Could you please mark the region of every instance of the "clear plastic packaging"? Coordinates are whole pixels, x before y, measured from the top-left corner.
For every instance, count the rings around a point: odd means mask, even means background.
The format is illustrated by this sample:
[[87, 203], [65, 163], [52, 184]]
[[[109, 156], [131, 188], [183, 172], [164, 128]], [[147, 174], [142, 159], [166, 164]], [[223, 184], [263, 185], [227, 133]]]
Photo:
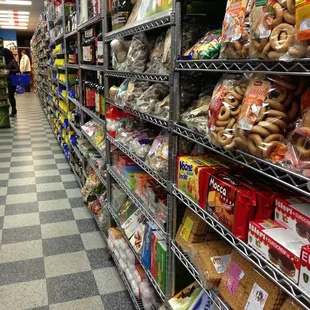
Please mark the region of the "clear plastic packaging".
[[250, 38], [250, 28], [249, 15], [252, 9], [252, 7], [255, 1], [251, 0], [236, 0], [238, 1], [229, 0], [227, 3], [225, 16], [223, 21], [222, 30], [222, 46], [220, 54], [220, 58], [248, 58], [249, 54]]
[[162, 119], [167, 120], [169, 119], [169, 103], [170, 95], [167, 95], [162, 101], [158, 102], [155, 106], [154, 115], [155, 115]]
[[224, 75], [220, 81], [217, 84], [213, 92], [211, 101], [209, 106], [208, 117], [208, 130], [211, 142], [228, 150], [235, 148], [235, 141], [234, 143], [236, 123], [240, 112], [242, 102], [246, 91], [248, 80], [244, 77], [232, 75]]
[[155, 45], [153, 49], [150, 54], [150, 60], [147, 65], [146, 72], [158, 74], [159, 73], [162, 66], [162, 60], [164, 51], [165, 39], [165, 34], [161, 34], [156, 40]]
[[117, 70], [122, 71], [126, 70], [127, 64], [127, 59], [128, 49], [129, 43], [121, 38], [122, 39], [116, 39], [112, 40], [110, 44], [112, 52], [112, 66], [114, 70]]
[[294, 125], [300, 114], [300, 94], [303, 93], [305, 86], [297, 77], [293, 79], [287, 76], [273, 76], [255, 75], [251, 80], [248, 86], [246, 94], [243, 101], [236, 129], [236, 134], [235, 143], [237, 148], [248, 151], [255, 156], [276, 162], [282, 161], [284, 159], [288, 149], [284, 139], [286, 132], [289, 127]]
[[250, 57], [253, 58], [278, 59], [288, 61], [293, 59], [302, 58], [309, 56], [308, 47], [308, 41], [298, 41], [296, 27], [295, 4], [295, 0], [279, 0], [277, 1], [269, 0], [265, 2], [261, 2], [257, 1], [255, 6], [251, 14], [251, 36]]
[[127, 70], [131, 72], [144, 72], [148, 58], [148, 41], [146, 36], [143, 32], [134, 35], [131, 42], [130, 47], [128, 51], [127, 58]]

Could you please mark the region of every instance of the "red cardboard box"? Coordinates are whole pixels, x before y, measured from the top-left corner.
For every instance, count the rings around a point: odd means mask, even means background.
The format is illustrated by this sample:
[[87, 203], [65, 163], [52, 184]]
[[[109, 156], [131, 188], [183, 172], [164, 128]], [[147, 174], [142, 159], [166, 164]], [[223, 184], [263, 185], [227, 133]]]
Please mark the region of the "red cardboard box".
[[229, 175], [224, 173], [210, 174], [207, 190], [207, 206], [212, 209], [212, 212], [216, 215], [226, 228], [230, 230], [235, 236], [245, 241], [247, 240], [248, 232], [248, 225], [249, 221], [254, 219], [254, 215], [256, 202], [256, 192], [250, 188], [243, 185], [241, 182]]
[[287, 197], [277, 197], [275, 203], [275, 220], [284, 226], [292, 230], [296, 234], [298, 235], [300, 239], [310, 242], [310, 202], [300, 197], [293, 197], [295, 196]]
[[303, 246], [302, 249], [300, 258], [301, 264], [299, 276], [299, 286], [309, 294], [310, 294], [310, 245], [305, 245], [307, 246]]
[[263, 220], [261, 221], [251, 221], [249, 225], [248, 243], [263, 255], [287, 276], [297, 283], [298, 281], [300, 266], [300, 257], [302, 246], [306, 245], [306, 242], [301, 241], [293, 232], [275, 221], [271, 220]]
[[164, 240], [164, 239], [158, 231], [153, 231], [152, 234], [152, 239], [151, 256], [151, 266], [150, 271], [154, 278], [155, 280], [156, 278], [156, 270], [157, 252], [157, 245], [158, 241]]

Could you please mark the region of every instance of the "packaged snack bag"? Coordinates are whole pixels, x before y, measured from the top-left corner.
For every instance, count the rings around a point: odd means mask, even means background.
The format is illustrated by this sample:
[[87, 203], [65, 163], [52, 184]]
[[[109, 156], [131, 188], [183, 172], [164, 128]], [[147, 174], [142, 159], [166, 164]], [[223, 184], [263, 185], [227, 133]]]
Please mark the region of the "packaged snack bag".
[[295, 122], [299, 115], [300, 103], [299, 93], [302, 93], [304, 86], [300, 81], [286, 76], [274, 76], [254, 75], [248, 86], [247, 91], [241, 106], [241, 110], [237, 122], [235, 137], [236, 148], [247, 151], [256, 156], [276, 162], [283, 160], [287, 151], [287, 146], [284, 142], [284, 136], [289, 126]]
[[220, 58], [248, 58], [249, 54], [250, 36], [250, 31], [249, 14], [253, 5], [254, 0], [228, 0], [227, 3], [226, 11], [222, 27], [222, 46], [220, 54]]
[[[283, 0], [260, 0], [255, 2], [255, 6], [252, 11], [250, 16], [251, 26], [251, 34], [250, 57], [255, 58], [290, 60], [296, 58], [308, 57], [308, 43], [305, 41], [300, 41], [298, 38], [296, 29], [295, 0], [291, 0], [287, 1]], [[300, 14], [299, 19], [303, 18], [303, 14]]]
[[224, 75], [222, 79], [217, 84], [213, 92], [211, 101], [209, 107], [208, 114], [207, 129], [210, 135], [211, 142], [228, 150], [235, 148], [235, 142], [234, 142], [236, 122], [239, 116], [241, 104], [245, 94], [248, 81], [245, 77], [234, 75]]

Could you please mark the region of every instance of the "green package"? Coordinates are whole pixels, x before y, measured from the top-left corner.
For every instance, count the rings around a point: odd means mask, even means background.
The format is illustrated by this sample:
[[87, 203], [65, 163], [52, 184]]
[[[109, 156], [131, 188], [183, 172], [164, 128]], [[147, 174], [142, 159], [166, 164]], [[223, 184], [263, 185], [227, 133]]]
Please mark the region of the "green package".
[[166, 244], [162, 241], [158, 241], [157, 246], [157, 253], [156, 272], [156, 280], [160, 288], [165, 295], [166, 292], [166, 267], [167, 249]]

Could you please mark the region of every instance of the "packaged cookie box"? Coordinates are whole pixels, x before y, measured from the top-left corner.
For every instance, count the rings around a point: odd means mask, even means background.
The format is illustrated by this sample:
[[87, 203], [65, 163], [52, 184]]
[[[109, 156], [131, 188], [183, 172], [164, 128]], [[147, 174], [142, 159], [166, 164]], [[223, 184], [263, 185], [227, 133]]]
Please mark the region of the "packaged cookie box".
[[156, 280], [160, 288], [165, 295], [166, 292], [166, 265], [167, 251], [167, 247], [164, 241], [158, 241], [157, 246], [157, 251], [156, 270]]
[[164, 237], [162, 235], [159, 231], [153, 231], [152, 233], [152, 237], [151, 254], [151, 264], [150, 271], [155, 280], [156, 279], [157, 269], [157, 256], [158, 242], [160, 241], [164, 241]]
[[141, 257], [141, 261], [145, 268], [146, 268], [149, 270], [151, 267], [151, 258], [152, 238], [152, 233], [157, 230], [156, 229], [151, 223], [147, 222], [145, 226], [143, 242]]
[[256, 200], [256, 192], [250, 187], [248, 187], [235, 178], [225, 173], [216, 173], [209, 176], [209, 181], [207, 187], [207, 206], [211, 211], [223, 224], [230, 231], [237, 237], [245, 241], [247, 240], [248, 226], [249, 221], [254, 219]]
[[299, 286], [309, 294], [310, 292], [310, 246], [308, 245], [304, 246], [303, 246], [300, 257], [301, 263], [300, 271], [299, 276]]
[[310, 202], [300, 197], [293, 197], [295, 196], [287, 197], [277, 197], [275, 203], [275, 220], [284, 226], [292, 230], [295, 234], [299, 236], [301, 240], [310, 242]]
[[230, 262], [225, 273], [221, 279], [218, 291], [219, 296], [226, 302], [231, 310], [252, 310], [256, 309], [273, 310], [279, 310], [283, 302], [284, 296], [284, 291], [270, 280], [261, 275], [259, 272], [254, 269], [254, 265], [238, 253], [237, 250], [233, 249]]
[[306, 242], [301, 240], [290, 230], [273, 220], [265, 220], [261, 221], [254, 221], [250, 222], [249, 226], [248, 243], [264, 256], [287, 276], [297, 283], [300, 269], [300, 257], [302, 246], [307, 244]]
[[177, 176], [176, 180], [177, 184], [177, 188], [190, 198], [201, 207], [205, 209], [206, 195], [206, 187], [208, 183], [208, 177], [213, 173], [226, 170], [217, 159], [212, 157], [198, 156], [179, 156], [177, 159]]

